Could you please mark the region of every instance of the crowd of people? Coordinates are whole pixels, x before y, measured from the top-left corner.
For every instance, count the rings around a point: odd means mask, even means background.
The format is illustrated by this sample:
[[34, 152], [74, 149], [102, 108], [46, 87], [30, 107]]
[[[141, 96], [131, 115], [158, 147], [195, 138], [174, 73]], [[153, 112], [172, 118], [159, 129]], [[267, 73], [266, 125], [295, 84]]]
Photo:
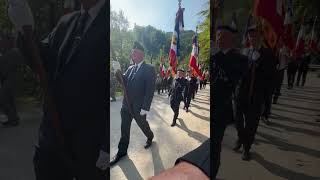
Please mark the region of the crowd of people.
[[[212, 128], [213, 136], [212, 134], [213, 144], [212, 148], [213, 162], [213, 177], [216, 177], [220, 165], [221, 145], [226, 127], [231, 124], [235, 124], [237, 132], [237, 140], [234, 145], [233, 150], [238, 151], [242, 148], [242, 159], [248, 162], [251, 158], [250, 150], [254, 142], [256, 133], [257, 132], [260, 119], [269, 126], [272, 104], [277, 104], [283, 84], [285, 70], [287, 71], [288, 83], [288, 89], [292, 89], [296, 77], [296, 86], [304, 86], [305, 84], [310, 61], [310, 53], [307, 52], [299, 56], [289, 49], [284, 43], [282, 38], [280, 38], [276, 47], [271, 49], [262, 30], [263, 25], [257, 21], [247, 28], [247, 30], [250, 46], [242, 48], [237, 47], [234, 42], [238, 35], [238, 31], [236, 27], [228, 25], [219, 25], [217, 29], [217, 49], [212, 57], [213, 77], [213, 92], [212, 96], [213, 100]], [[299, 83], [302, 76], [302, 84]], [[295, 76], [298, 70], [298, 77]]]

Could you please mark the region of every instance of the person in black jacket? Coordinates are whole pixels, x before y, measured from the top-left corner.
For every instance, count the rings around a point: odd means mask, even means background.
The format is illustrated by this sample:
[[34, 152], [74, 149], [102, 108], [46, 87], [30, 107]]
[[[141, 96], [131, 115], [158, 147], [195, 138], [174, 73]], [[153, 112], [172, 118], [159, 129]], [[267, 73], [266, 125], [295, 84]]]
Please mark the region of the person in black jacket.
[[238, 139], [234, 148], [235, 151], [240, 149], [243, 144], [242, 160], [250, 160], [250, 149], [253, 143], [259, 122], [260, 116], [263, 116], [264, 118], [268, 118], [271, 106], [271, 100], [273, 89], [274, 76], [276, 73], [276, 69], [277, 59], [275, 58], [271, 49], [263, 45], [263, 36], [261, 32], [257, 26], [252, 26], [254, 27], [249, 28], [249, 38], [253, 47], [245, 50], [244, 54], [248, 56], [249, 60], [249, 73], [243, 78], [241, 87], [240, 88], [240, 108], [237, 115], [236, 125], [238, 133]]
[[294, 57], [292, 53], [289, 59], [287, 71], [287, 75], [288, 89], [292, 89], [294, 84], [296, 74], [299, 64], [299, 60], [300, 62], [301, 58]]
[[[90, 179], [94, 180], [105, 179], [105, 175], [98, 167], [97, 163], [101, 157], [109, 153], [109, 137], [107, 119], [109, 118], [106, 100], [109, 96], [107, 88], [108, 76], [107, 63], [108, 55], [106, 51], [108, 47], [106, 39], [108, 39], [108, 27], [106, 14], [108, 7], [104, 0], [91, 1], [85, 0], [81, 0], [82, 10], [73, 12], [66, 15], [61, 18], [56, 26], [45, 40], [41, 44], [40, 53], [43, 65], [46, 72], [49, 89], [57, 111], [59, 122], [52, 120], [56, 119], [50, 110], [50, 104], [45, 97], [43, 108], [43, 116], [39, 131], [39, 136], [33, 160], [34, 164], [35, 175], [37, 180], [51, 180], [62, 179], [66, 180], [77, 179]], [[31, 58], [30, 48], [26, 45], [28, 42], [24, 33], [21, 37], [21, 47], [26, 58]]]
[[309, 65], [311, 60], [311, 58], [310, 54], [306, 54], [301, 60], [301, 61], [298, 67], [298, 74], [296, 82], [296, 86], [299, 86], [300, 84], [300, 80], [302, 75], [302, 82], [301, 86], [304, 86], [306, 79], [307, 74], [309, 69]]
[[144, 49], [140, 43], [135, 42], [132, 50], [132, 60], [134, 61], [135, 65], [130, 66], [124, 74], [123, 76], [124, 82], [126, 86], [126, 91], [128, 99], [124, 98], [121, 110], [121, 136], [120, 141], [118, 145], [118, 150], [117, 154], [113, 157], [110, 163], [111, 166], [115, 165], [122, 157], [126, 156], [130, 138], [130, 130], [132, 119], [134, 119], [143, 132], [147, 139], [146, 145], [144, 146], [145, 150], [151, 146], [154, 135], [150, 128], [149, 124], [147, 121], [147, 114], [150, 110], [151, 104], [154, 96], [156, 75], [155, 68], [151, 65], [145, 63], [143, 59], [144, 57]]
[[186, 80], [183, 76], [184, 70], [180, 69], [178, 69], [177, 72], [177, 78], [174, 80], [173, 85], [169, 92], [171, 109], [173, 110], [174, 114], [173, 121], [171, 125], [172, 127], [176, 125], [176, 121], [178, 117], [179, 113], [180, 102], [183, 101], [184, 97], [184, 93], [186, 85]]
[[213, 93], [211, 98], [212, 100], [212, 104], [211, 108], [213, 109], [211, 116], [212, 129], [211, 130], [212, 134], [211, 135], [211, 152], [213, 156], [212, 159], [212, 166], [211, 178], [215, 178], [218, 172], [220, 162], [221, 146], [226, 126], [234, 120], [234, 111], [235, 111], [233, 103], [234, 93], [240, 81], [247, 71], [248, 65], [248, 59], [237, 51], [234, 46], [234, 42], [236, 35], [237, 31], [235, 28], [228, 26], [218, 26], [217, 37], [217, 44], [219, 48], [219, 52], [214, 55], [211, 62], [215, 64], [210, 66], [213, 67], [212, 83], [210, 83]]

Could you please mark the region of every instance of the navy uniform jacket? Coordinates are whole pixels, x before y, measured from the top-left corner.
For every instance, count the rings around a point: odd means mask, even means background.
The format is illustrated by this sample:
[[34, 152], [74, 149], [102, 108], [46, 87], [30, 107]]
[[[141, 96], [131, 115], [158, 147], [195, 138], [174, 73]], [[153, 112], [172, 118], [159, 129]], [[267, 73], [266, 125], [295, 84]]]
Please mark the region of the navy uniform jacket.
[[[67, 58], [66, 45], [75, 26], [80, 13], [79, 11], [63, 16], [45, 41], [41, 51], [43, 62], [48, 75], [49, 83], [60, 118], [62, 128], [66, 141], [71, 143], [75, 135], [80, 132], [85, 133], [85, 136], [95, 145], [100, 144], [101, 148], [109, 153], [109, 133], [107, 132], [108, 126], [109, 111], [106, 100], [109, 96], [107, 89], [107, 81], [109, 80], [107, 68], [108, 53], [108, 37], [109, 25], [106, 17], [107, 7], [104, 5], [92, 23], [86, 31], [76, 49], [69, 58]], [[55, 147], [54, 143], [57, 143], [56, 132], [52, 125], [52, 115], [49, 113], [45, 103], [43, 119], [40, 127], [39, 140], [40, 146], [50, 148]], [[64, 60], [67, 62], [62, 68], [58, 68], [58, 64]]]
[[[130, 66], [127, 70], [123, 76], [126, 84], [127, 86], [128, 97], [130, 102], [130, 106], [132, 107], [133, 113], [140, 113], [141, 109], [148, 111], [149, 111], [151, 106], [152, 100], [154, 95], [155, 87], [156, 74], [154, 66], [147, 64], [143, 62], [133, 78], [133, 81], [128, 79], [131, 73], [134, 69], [134, 66]], [[122, 106], [123, 108], [127, 108], [128, 105], [124, 97]]]

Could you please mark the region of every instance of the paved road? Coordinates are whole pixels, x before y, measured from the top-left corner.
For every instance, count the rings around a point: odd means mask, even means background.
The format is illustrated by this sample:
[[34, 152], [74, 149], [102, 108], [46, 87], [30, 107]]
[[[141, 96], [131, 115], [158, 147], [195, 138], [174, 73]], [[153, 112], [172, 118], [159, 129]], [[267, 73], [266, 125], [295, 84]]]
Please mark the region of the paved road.
[[[279, 104], [273, 106], [272, 111], [273, 115], [272, 119], [273, 123], [269, 126], [260, 122], [256, 144], [253, 148], [253, 160], [245, 162], [240, 159], [241, 154], [231, 150], [236, 134], [234, 127], [228, 127], [223, 143], [222, 164], [217, 178], [227, 180], [278, 180], [282, 179], [299, 180], [313, 180], [320, 179], [320, 121], [320, 117], [315, 115], [320, 114], [320, 79], [311, 74], [305, 86], [288, 90], [285, 84], [282, 92], [283, 96], [279, 99]], [[203, 90], [192, 104], [190, 113], [186, 113], [181, 110], [181, 119], [177, 127], [171, 128], [170, 126], [173, 114], [169, 107], [167, 97], [155, 95], [150, 116], [147, 118], [155, 135], [155, 144], [148, 150], [143, 149], [146, 139], [134, 121], [133, 121], [129, 151], [129, 157], [111, 169], [111, 178], [119, 180], [126, 179], [144, 179], [172, 166], [177, 158], [200, 145], [209, 135], [209, 89]], [[6, 128], [0, 127], [0, 180], [35, 180], [32, 163], [33, 148], [37, 135], [41, 113], [40, 106], [25, 104], [18, 109], [22, 119], [20, 127], [12, 128]], [[119, 109], [122, 103], [118, 102], [112, 103], [111, 112], [111, 155], [115, 155], [120, 135], [120, 118]], [[0, 121], [5, 121], [4, 116], [0, 113]]]
[[[128, 158], [122, 160], [115, 166], [111, 170], [111, 179], [122, 180], [128, 179], [133, 180], [145, 179], [173, 166], [177, 158], [196, 148], [210, 136], [210, 127], [209, 116], [210, 112], [209, 93], [210, 90], [207, 85], [207, 88], [198, 92], [194, 101], [191, 103], [190, 112], [186, 113], [183, 109], [183, 103], [181, 103], [180, 110], [180, 120], [177, 121], [177, 127], [170, 127], [173, 117], [173, 113], [170, 107], [168, 98], [166, 94], [159, 95], [155, 94], [152, 104], [152, 108], [147, 119], [155, 136], [154, 143], [151, 149], [145, 150], [143, 147], [147, 139], [137, 125], [135, 121], [133, 121], [131, 129], [131, 137], [128, 152]], [[121, 102], [119, 101], [111, 104], [111, 156], [115, 155], [117, 151], [117, 147], [120, 137], [120, 129], [121, 121], [120, 114]]]
[[[32, 161], [34, 150], [34, 145], [36, 141], [41, 115], [42, 113], [39, 105], [36, 105], [28, 102], [23, 105], [18, 107], [19, 114], [21, 119], [21, 123], [18, 127], [10, 128], [5, 128], [0, 126], [0, 180], [34, 180], [35, 178]], [[0, 114], [0, 121], [6, 121], [5, 115]]]
[[222, 163], [218, 177], [219, 179], [236, 180], [282, 180], [286, 179], [293, 180], [320, 180], [320, 121], [320, 106], [320, 78], [316, 78], [316, 74], [309, 74], [309, 78], [305, 87], [295, 87], [291, 90], [287, 90], [287, 84], [283, 85], [282, 94], [277, 105], [273, 105], [272, 110], [271, 125], [266, 125], [260, 122], [256, 139], [256, 143], [253, 147], [253, 160], [246, 162], [241, 160], [241, 152], [237, 153], [232, 151], [232, 146], [236, 139], [236, 132], [234, 127], [229, 127], [226, 132], [224, 140], [222, 156]]

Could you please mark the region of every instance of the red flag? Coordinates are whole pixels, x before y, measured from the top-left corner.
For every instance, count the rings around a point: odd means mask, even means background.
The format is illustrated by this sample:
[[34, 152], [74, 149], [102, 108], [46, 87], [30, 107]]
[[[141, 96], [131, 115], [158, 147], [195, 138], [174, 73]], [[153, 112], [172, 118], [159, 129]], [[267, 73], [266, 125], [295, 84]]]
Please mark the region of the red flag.
[[260, 17], [265, 20], [264, 21], [264, 27], [263, 32], [264, 32], [266, 36], [266, 40], [268, 41], [269, 46], [273, 48], [276, 46], [278, 37], [280, 37], [283, 33], [283, 29], [284, 29], [283, 25], [284, 17], [284, 1], [282, 0], [255, 0], [254, 9], [254, 14], [256, 17]]
[[164, 65], [165, 64], [160, 64], [160, 73], [161, 77], [165, 77], [165, 76], [167, 72], [166, 73], [166, 69]]
[[288, 2], [287, 9], [284, 21], [284, 32], [283, 39], [284, 43], [290, 50], [294, 50], [295, 47], [293, 33], [293, 11], [292, 0], [289, 0]]
[[317, 18], [317, 16], [314, 21], [313, 27], [312, 29], [312, 33], [309, 45], [309, 50], [313, 52], [316, 52], [318, 49], [316, 41], [315, 33], [316, 35], [315, 30], [315, 26]]

